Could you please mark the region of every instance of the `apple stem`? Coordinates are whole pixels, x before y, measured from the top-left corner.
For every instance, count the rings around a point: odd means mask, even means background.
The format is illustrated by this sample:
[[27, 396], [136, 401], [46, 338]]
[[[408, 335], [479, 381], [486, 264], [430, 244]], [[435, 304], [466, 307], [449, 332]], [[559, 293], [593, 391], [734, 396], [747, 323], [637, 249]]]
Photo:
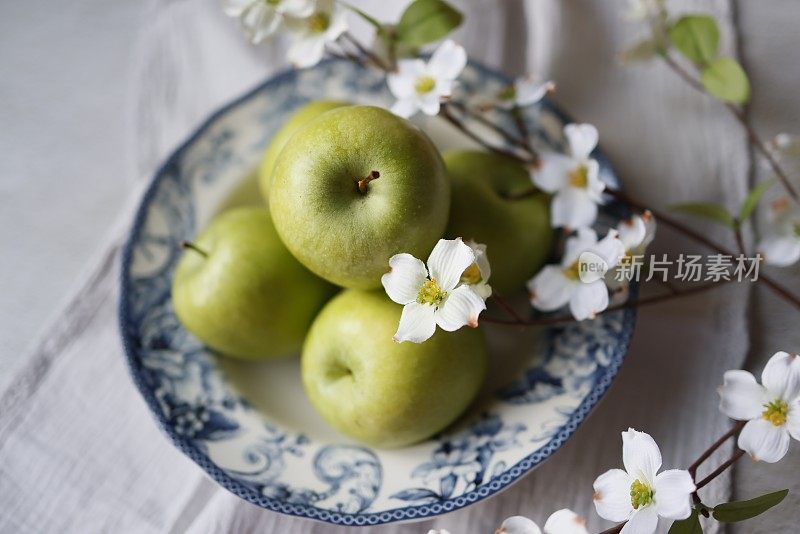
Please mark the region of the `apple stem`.
[[182, 241], [180, 245], [183, 248], [192, 250], [196, 252], [205, 258], [208, 258], [208, 254], [207, 252], [190, 241]]
[[380, 178], [380, 174], [377, 170], [372, 170], [368, 175], [357, 182], [357, 187], [359, 192], [363, 194], [367, 193], [367, 187], [370, 181]]

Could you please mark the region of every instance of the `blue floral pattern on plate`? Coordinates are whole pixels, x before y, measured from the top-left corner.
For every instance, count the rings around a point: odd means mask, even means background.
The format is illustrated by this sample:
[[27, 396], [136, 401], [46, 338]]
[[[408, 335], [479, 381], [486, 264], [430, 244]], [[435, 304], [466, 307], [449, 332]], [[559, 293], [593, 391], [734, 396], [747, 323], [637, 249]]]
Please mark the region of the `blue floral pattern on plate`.
[[[549, 329], [539, 340], [527, 368], [515, 380], [482, 403], [480, 409], [438, 436], [402, 451], [381, 451], [341, 441], [314, 439], [253, 407], [228, 381], [215, 356], [183, 329], [173, 313], [170, 297], [171, 278], [180, 253], [177, 243], [197, 233], [232, 187], [256, 164], [267, 141], [292, 111], [310, 99], [341, 98], [383, 106], [391, 101], [381, 76], [341, 61], [325, 61], [313, 69], [286, 72], [270, 80], [214, 114], [161, 166], [143, 199], [123, 254], [119, 314], [121, 334], [132, 377], [154, 415], [178, 448], [226, 489], [251, 502], [271, 510], [343, 525], [371, 525], [433, 516], [463, 507], [502, 490], [548, 457], [567, 440], [609, 387], [623, 361], [633, 329], [635, 314], [631, 309], [602, 315], [595, 320]], [[528, 109], [527, 121], [539, 146], [557, 149], [562, 147], [561, 128], [567, 118], [548, 103]], [[495, 92], [507, 82], [502, 76], [474, 63], [462, 75], [462, 87], [470, 91]], [[606, 159], [598, 152], [602, 178], [612, 184], [618, 183]], [[612, 210], [604, 209], [605, 226], [617, 220]]]

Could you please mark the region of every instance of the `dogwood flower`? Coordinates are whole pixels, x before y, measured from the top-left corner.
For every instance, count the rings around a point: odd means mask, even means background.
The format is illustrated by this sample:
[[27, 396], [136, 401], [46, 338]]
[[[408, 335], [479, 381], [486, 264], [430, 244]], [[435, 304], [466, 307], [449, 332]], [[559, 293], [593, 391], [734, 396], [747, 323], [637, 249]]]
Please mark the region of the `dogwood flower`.
[[691, 475], [685, 470], [668, 470], [658, 473], [662, 463], [660, 449], [651, 436], [645, 433], [630, 429], [622, 433], [623, 443], [623, 462], [625, 469], [612, 469], [599, 476], [594, 483], [594, 501], [598, 515], [605, 519], [617, 522], [628, 521], [621, 530], [621, 534], [649, 534], [655, 532], [659, 516], [666, 519], [679, 520], [689, 517], [692, 508], [691, 495], [696, 489]]
[[428, 531], [428, 534], [451, 534], [448, 530], [444, 529], [432, 529]]
[[492, 294], [492, 289], [488, 282], [491, 273], [491, 269], [487, 254], [487, 246], [471, 240], [466, 243], [472, 250], [475, 255], [475, 262], [464, 271], [461, 277], [461, 282], [470, 286], [479, 296], [485, 300]]
[[555, 90], [556, 84], [552, 81], [539, 82], [532, 76], [519, 77], [511, 84], [507, 86], [497, 93], [496, 98], [496, 105], [503, 108], [508, 109], [515, 107], [525, 107], [536, 103], [542, 100], [546, 94]]
[[564, 509], [554, 512], [547, 520], [542, 530], [538, 526], [534, 521], [522, 516], [515, 516], [507, 518], [495, 533], [496, 534], [588, 534], [585, 519], [568, 509]]
[[599, 163], [589, 156], [598, 143], [598, 130], [590, 124], [569, 124], [564, 127], [564, 133], [569, 145], [569, 155], [549, 152], [541, 154], [541, 166], [533, 172], [533, 182], [541, 189], [554, 195], [551, 204], [551, 223], [553, 227], [563, 227], [574, 229], [590, 225], [595, 221], [598, 211], [597, 205], [602, 201], [602, 193], [605, 189], [605, 184], [599, 179]]
[[615, 304], [627, 301], [629, 296], [629, 281], [637, 278], [641, 271], [642, 259], [635, 256], [642, 256], [655, 237], [656, 223], [651, 211], [647, 210], [641, 214], [634, 214], [629, 218], [620, 221], [617, 226], [617, 231], [624, 248], [624, 254], [617, 265], [606, 274], [606, 282], [611, 292], [611, 302]]
[[800, 209], [787, 198], [781, 198], [771, 204], [770, 215], [770, 228], [758, 245], [757, 249], [766, 263], [781, 267], [789, 266], [800, 260]]
[[223, 7], [224, 13], [230, 17], [239, 18], [245, 32], [251, 42], [257, 44], [275, 33], [288, 17], [307, 17], [311, 15], [314, 9], [314, 0], [226, 0]]
[[609, 299], [608, 292], [603, 276], [608, 269], [614, 267], [623, 255], [625, 250], [616, 230], [610, 230], [602, 240], [598, 241], [596, 233], [588, 228], [580, 228], [576, 235], [567, 239], [561, 265], [546, 265], [528, 284], [532, 306], [543, 311], [552, 311], [568, 304], [572, 315], [578, 320], [592, 318], [598, 313], [606, 309]]
[[726, 415], [736, 420], [747, 421], [738, 438], [738, 446], [757, 460], [773, 463], [781, 460], [788, 451], [791, 437], [800, 441], [800, 357], [796, 354], [791, 354], [781, 351], [773, 355], [765, 366], [761, 376], [762, 384], [758, 384], [752, 374], [743, 370], [733, 370], [725, 372], [723, 385], [718, 390], [720, 397], [720, 410]]
[[466, 325], [477, 327], [479, 313], [486, 309], [484, 298], [478, 295], [469, 284], [462, 283], [462, 276], [477, 260], [476, 253], [459, 238], [454, 240], [440, 239], [428, 258], [427, 267], [422, 261], [407, 253], [395, 254], [389, 261], [390, 271], [382, 276], [381, 282], [390, 299], [404, 306], [394, 340], [398, 342], [408, 341], [420, 343], [433, 336], [437, 325], [445, 331], [454, 331]]
[[293, 41], [287, 53], [288, 58], [296, 68], [309, 68], [318, 63], [323, 57], [326, 45], [335, 41], [348, 29], [346, 17], [346, 10], [340, 3], [333, 0], [317, 0], [314, 8], [309, 15], [301, 18], [287, 17], [286, 26], [293, 34]]
[[439, 113], [441, 99], [450, 97], [455, 81], [466, 66], [467, 56], [464, 48], [451, 40], [446, 40], [436, 49], [427, 63], [421, 59], [403, 59], [398, 62], [397, 71], [388, 75], [387, 80], [390, 91], [398, 99], [391, 109], [396, 115], [406, 118], [410, 117], [420, 110], [425, 114], [433, 116]]
[[650, 211], [646, 210], [641, 214], [635, 214], [631, 217], [620, 221], [617, 226], [619, 237], [625, 248], [626, 255], [632, 255], [643, 254], [655, 237], [656, 225], [655, 219]]

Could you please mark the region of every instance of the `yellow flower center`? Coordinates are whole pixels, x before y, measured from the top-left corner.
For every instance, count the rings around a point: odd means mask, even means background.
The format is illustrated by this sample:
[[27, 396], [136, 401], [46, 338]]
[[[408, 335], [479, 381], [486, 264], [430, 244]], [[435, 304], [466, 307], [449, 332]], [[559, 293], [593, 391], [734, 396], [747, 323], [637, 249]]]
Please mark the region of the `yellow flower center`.
[[637, 509], [641, 507], [646, 506], [652, 503], [654, 498], [654, 492], [651, 487], [637, 479], [632, 484], [630, 490], [632, 508]]
[[585, 165], [581, 165], [573, 169], [569, 174], [569, 182], [572, 187], [581, 188], [586, 188], [588, 184], [588, 169]]
[[444, 300], [447, 295], [447, 292], [442, 290], [438, 283], [435, 279], [426, 280], [418, 292], [417, 302], [421, 304], [427, 304], [437, 306]]
[[789, 408], [788, 403], [780, 399], [764, 404], [765, 409], [762, 413], [762, 417], [777, 427], [783, 426], [786, 422], [788, 415]]
[[282, 0], [265, 0], [268, 5], [272, 6], [276, 6], [280, 4]]
[[326, 13], [318, 12], [309, 17], [308, 25], [309, 29], [313, 33], [321, 33], [327, 30], [330, 24], [330, 16]]
[[514, 85], [509, 85], [497, 93], [497, 98], [502, 101], [508, 101], [513, 100], [516, 96], [516, 89]]
[[481, 281], [482, 277], [479, 269], [477, 263], [473, 263], [462, 273], [461, 278], [461, 282], [471, 285], [477, 284]]
[[800, 222], [794, 224], [794, 232], [796, 237], [800, 238]]
[[568, 267], [562, 270], [563, 274], [570, 280], [578, 280], [580, 277], [580, 260], [577, 260]]
[[430, 76], [422, 76], [417, 79], [414, 87], [417, 93], [421, 95], [428, 93], [433, 90], [436, 84], [436, 80]]

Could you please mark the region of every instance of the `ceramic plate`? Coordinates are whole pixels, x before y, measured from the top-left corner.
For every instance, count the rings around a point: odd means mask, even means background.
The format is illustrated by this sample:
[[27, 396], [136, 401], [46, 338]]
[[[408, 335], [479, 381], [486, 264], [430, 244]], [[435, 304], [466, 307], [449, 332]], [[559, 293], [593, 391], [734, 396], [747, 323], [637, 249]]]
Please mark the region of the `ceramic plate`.
[[[494, 362], [489, 382], [472, 410], [442, 434], [412, 447], [389, 451], [372, 449], [353, 442], [331, 430], [313, 411], [302, 390], [297, 360], [250, 364], [231, 362], [214, 355], [181, 327], [171, 306], [170, 287], [182, 240], [191, 238], [223, 207], [258, 199], [251, 173], [270, 137], [296, 108], [312, 99], [331, 98], [386, 105], [392, 101], [381, 76], [342, 61], [329, 61], [309, 70], [287, 72], [270, 80], [214, 114], [171, 156], [157, 173], [140, 206], [122, 259], [120, 315], [121, 333], [132, 377], [155, 417], [177, 447], [229, 491], [269, 510], [343, 525], [371, 525], [430, 517], [462, 508], [503, 490], [553, 454], [574, 432], [610, 386], [623, 361], [633, 329], [635, 312], [628, 310], [605, 314], [595, 320], [543, 330], [502, 327], [487, 328]], [[547, 103], [528, 109], [527, 120], [537, 143], [561, 150], [564, 115]], [[504, 77], [472, 63], [463, 73], [461, 85], [473, 93], [498, 91], [505, 83]], [[418, 121], [441, 148], [468, 146], [470, 142], [436, 118]], [[605, 158], [597, 152], [603, 180], [616, 185], [616, 179]], [[599, 227], [616, 224], [615, 217], [605, 208]]]

